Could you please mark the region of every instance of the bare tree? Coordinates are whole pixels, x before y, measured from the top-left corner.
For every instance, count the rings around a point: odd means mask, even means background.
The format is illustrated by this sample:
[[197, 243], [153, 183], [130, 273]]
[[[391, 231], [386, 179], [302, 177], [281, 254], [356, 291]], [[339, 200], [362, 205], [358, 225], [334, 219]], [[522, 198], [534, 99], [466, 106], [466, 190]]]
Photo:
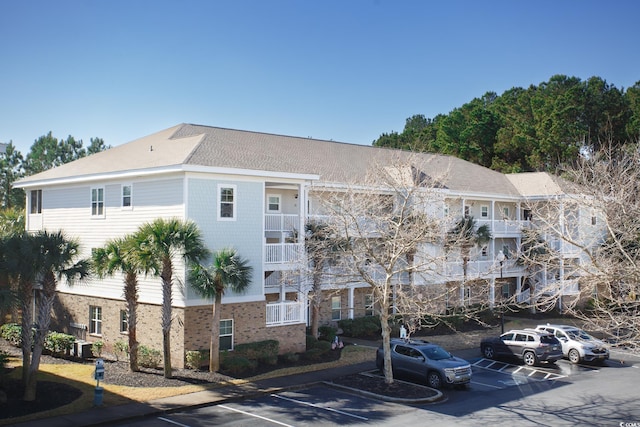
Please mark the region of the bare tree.
[[553, 178], [553, 190], [540, 197], [531, 197], [526, 206], [532, 213], [532, 229], [526, 232], [520, 256], [530, 274], [529, 278], [532, 308], [546, 310], [555, 306], [565, 313], [579, 318], [591, 330], [618, 341], [635, 346], [640, 342], [640, 239], [640, 158], [637, 148], [632, 151], [617, 154], [602, 152], [582, 158], [576, 165], [563, 171], [562, 178]]
[[386, 162], [384, 166], [374, 165], [360, 181], [345, 188], [314, 188], [311, 192], [312, 197], [322, 205], [328, 235], [335, 236], [346, 244], [325, 243], [334, 247], [340, 247], [340, 256], [333, 256], [335, 266], [332, 271], [340, 277], [335, 282], [356, 284], [370, 289], [376, 310], [380, 317], [384, 352], [384, 374], [386, 383], [393, 383], [390, 353], [391, 320], [396, 316], [405, 316], [416, 319], [427, 313], [437, 314], [444, 311], [445, 292], [444, 279], [440, 274], [443, 260], [443, 198], [439, 188], [439, 180], [424, 173], [428, 166], [422, 158], [419, 163], [397, 158], [395, 162]]

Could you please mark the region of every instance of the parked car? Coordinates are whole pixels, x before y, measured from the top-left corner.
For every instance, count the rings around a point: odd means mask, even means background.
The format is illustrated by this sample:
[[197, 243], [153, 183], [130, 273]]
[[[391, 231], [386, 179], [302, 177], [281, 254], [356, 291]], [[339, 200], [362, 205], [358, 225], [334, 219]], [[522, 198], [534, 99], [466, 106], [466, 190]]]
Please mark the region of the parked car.
[[553, 334], [560, 342], [562, 347], [563, 355], [568, 358], [570, 362], [575, 363], [596, 361], [602, 363], [609, 358], [609, 351], [604, 342], [600, 341], [579, 328], [566, 325], [554, 325], [546, 324], [546, 325], [537, 325], [536, 330], [544, 331]]
[[526, 365], [531, 366], [537, 365], [540, 362], [548, 362], [552, 363], [562, 358], [563, 354], [560, 342], [552, 334], [531, 329], [523, 330], [511, 330], [497, 337], [485, 338], [481, 340], [480, 348], [484, 358], [493, 359], [498, 356], [503, 356], [516, 357], [522, 360]]
[[[470, 382], [472, 374], [471, 366], [466, 360], [456, 357], [439, 346], [424, 340], [406, 339], [392, 339], [390, 344], [392, 369], [394, 374], [399, 373], [410, 375], [415, 375], [425, 378], [428, 385], [433, 388], [438, 389], [446, 385], [465, 385]], [[384, 355], [382, 346], [377, 350], [376, 359], [376, 364], [379, 369], [383, 369], [384, 361]]]

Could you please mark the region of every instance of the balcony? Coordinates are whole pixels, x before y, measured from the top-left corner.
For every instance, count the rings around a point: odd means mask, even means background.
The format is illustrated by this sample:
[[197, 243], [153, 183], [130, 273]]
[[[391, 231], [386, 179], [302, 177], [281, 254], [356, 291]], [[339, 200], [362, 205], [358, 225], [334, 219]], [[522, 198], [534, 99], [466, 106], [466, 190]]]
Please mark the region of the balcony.
[[285, 264], [296, 265], [303, 261], [305, 252], [304, 245], [303, 243], [269, 243], [265, 245], [265, 250], [264, 259], [266, 264], [281, 264], [279, 265]]
[[527, 228], [531, 225], [529, 221], [507, 220], [487, 220], [477, 219], [477, 226], [487, 225], [490, 229], [494, 235], [498, 236], [511, 235], [517, 235], [521, 233], [523, 228]]
[[302, 302], [292, 301], [283, 301], [285, 302], [268, 303], [266, 306], [266, 326], [277, 326], [304, 323], [305, 320], [303, 315], [304, 311], [304, 305]]
[[298, 231], [300, 230], [300, 219], [299, 215], [291, 214], [265, 214], [265, 231], [270, 232], [291, 232], [295, 230]]

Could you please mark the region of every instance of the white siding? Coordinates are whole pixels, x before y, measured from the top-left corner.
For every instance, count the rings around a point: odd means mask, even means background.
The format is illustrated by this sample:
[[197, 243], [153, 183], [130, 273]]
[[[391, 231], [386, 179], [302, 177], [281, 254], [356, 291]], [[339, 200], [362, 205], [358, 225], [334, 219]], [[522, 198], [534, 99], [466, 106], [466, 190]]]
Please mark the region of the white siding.
[[[73, 187], [43, 188], [43, 228], [51, 231], [63, 230], [68, 237], [78, 239], [81, 244], [81, 257], [90, 257], [92, 248], [101, 247], [109, 239], [123, 236], [133, 232], [141, 225], [158, 217], [184, 217], [183, 192], [183, 179], [179, 177], [154, 181], [148, 180], [128, 181], [133, 187], [133, 208], [121, 209], [121, 182], [97, 183], [90, 185]], [[123, 277], [115, 277], [101, 280], [93, 279], [85, 284], [77, 284], [70, 288], [64, 284], [60, 284], [60, 291], [122, 299]], [[161, 304], [162, 300], [160, 278], [148, 278], [140, 277], [140, 302]], [[105, 189], [105, 218], [92, 218], [90, 213], [90, 188], [103, 185]], [[184, 305], [184, 298], [182, 294], [182, 284], [184, 280], [184, 269], [177, 259], [174, 269], [174, 304], [178, 306]]]

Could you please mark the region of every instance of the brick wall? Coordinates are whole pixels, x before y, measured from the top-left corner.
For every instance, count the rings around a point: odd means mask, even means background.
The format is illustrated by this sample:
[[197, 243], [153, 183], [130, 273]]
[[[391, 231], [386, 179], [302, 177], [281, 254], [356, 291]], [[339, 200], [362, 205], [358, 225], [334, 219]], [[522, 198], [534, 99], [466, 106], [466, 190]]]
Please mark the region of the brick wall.
[[[266, 328], [266, 302], [247, 302], [249, 303], [225, 304], [222, 307], [220, 315], [221, 320], [228, 319], [234, 319], [234, 345], [273, 339], [278, 340], [280, 344], [280, 353], [291, 352], [301, 352], [305, 350], [305, 332], [306, 328], [304, 324], [270, 327]], [[212, 309], [211, 305], [195, 307], [189, 307], [186, 312], [185, 321], [185, 350], [209, 349], [210, 345], [212, 314]]]
[[[54, 309], [54, 318], [51, 329], [72, 334], [91, 342], [102, 340], [105, 345], [103, 352], [112, 355], [115, 342], [121, 340], [128, 342], [128, 334], [120, 332], [120, 310], [126, 310], [126, 305], [124, 301], [87, 296], [59, 293]], [[137, 339], [140, 344], [163, 352], [163, 343], [161, 321], [161, 305], [139, 304], [137, 310]], [[184, 368], [184, 309], [173, 307], [172, 312], [172, 325], [170, 338], [172, 367], [177, 368]], [[92, 335], [87, 330], [83, 336], [79, 336], [78, 330], [71, 327], [71, 323], [90, 325], [90, 306], [98, 306], [102, 308], [102, 336]]]

